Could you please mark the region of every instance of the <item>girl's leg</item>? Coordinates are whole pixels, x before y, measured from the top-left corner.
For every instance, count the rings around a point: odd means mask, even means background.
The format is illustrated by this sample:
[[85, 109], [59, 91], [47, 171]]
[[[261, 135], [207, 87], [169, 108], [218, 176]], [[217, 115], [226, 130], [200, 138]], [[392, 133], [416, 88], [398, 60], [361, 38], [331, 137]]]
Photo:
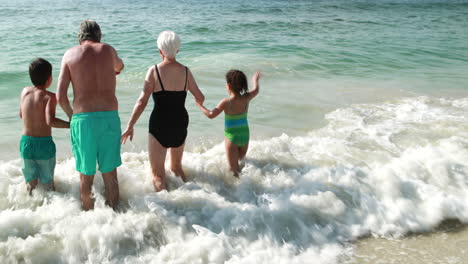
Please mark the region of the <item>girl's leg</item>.
[[240, 171], [238, 162], [239, 160], [239, 147], [232, 143], [229, 139], [225, 138], [225, 146], [227, 158], [229, 165], [230, 169], [234, 174], [234, 176], [238, 177]]
[[171, 171], [177, 176], [181, 177], [184, 182], [187, 182], [186, 176], [182, 168], [181, 161], [182, 163], [182, 158], [184, 150], [184, 144], [176, 148], [170, 148], [169, 152], [170, 152], [171, 167]]
[[167, 189], [165, 179], [165, 161], [167, 149], [162, 146], [156, 139], [152, 134], [149, 134], [148, 143], [149, 159], [151, 167], [153, 178], [154, 189], [158, 192], [162, 190]]
[[240, 160], [244, 159], [248, 150], [248, 147], [249, 143], [247, 143], [247, 144], [241, 147], [239, 147], [239, 160]]

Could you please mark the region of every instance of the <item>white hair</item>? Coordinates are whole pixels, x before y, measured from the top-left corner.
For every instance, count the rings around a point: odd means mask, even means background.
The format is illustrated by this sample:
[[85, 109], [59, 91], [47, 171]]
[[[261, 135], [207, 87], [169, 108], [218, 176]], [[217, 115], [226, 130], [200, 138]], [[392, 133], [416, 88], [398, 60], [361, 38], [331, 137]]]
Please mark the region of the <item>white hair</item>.
[[169, 58], [175, 58], [177, 53], [180, 49], [181, 41], [179, 37], [176, 33], [172, 31], [167, 30], [162, 32], [161, 32], [158, 37], [157, 42], [158, 49], [161, 50], [164, 55], [165, 56]]

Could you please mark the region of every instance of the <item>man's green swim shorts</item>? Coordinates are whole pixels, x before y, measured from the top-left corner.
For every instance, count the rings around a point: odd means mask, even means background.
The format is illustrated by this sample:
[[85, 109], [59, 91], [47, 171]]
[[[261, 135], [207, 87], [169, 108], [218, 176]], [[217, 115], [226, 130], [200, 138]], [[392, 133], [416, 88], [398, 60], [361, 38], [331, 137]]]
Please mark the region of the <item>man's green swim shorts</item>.
[[103, 173], [110, 172], [122, 164], [120, 154], [121, 122], [117, 111], [104, 111], [102, 112], [90, 112], [74, 114], [71, 121], [70, 127], [72, 147], [73, 152], [76, 162], [76, 170], [85, 175], [94, 175], [96, 172], [96, 160], [99, 166], [99, 170]]
[[56, 147], [51, 136], [45, 137], [33, 137], [22, 135], [20, 142], [20, 154], [23, 161], [22, 171], [26, 181], [27, 182], [37, 179], [44, 184], [50, 184], [53, 180], [55, 166], [56, 162], [55, 158], [56, 154]]

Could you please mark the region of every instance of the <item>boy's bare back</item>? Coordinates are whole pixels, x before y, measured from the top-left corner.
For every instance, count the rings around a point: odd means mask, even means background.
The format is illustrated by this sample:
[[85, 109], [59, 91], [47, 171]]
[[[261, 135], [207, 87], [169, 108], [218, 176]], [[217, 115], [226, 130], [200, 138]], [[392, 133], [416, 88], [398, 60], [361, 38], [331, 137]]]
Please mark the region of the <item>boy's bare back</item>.
[[[23, 135], [37, 137], [44, 137], [51, 136], [51, 128], [47, 119], [51, 116], [55, 116], [55, 111], [56, 101], [54, 93], [35, 87], [25, 87], [22, 92], [20, 106], [20, 116], [23, 121]], [[50, 112], [48, 117], [48, 112]]]

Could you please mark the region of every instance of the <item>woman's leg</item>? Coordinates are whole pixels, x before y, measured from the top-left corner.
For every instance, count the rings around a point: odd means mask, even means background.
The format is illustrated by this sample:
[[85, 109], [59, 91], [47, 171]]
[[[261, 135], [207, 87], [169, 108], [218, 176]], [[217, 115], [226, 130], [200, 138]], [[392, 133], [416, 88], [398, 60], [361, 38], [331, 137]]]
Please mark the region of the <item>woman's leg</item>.
[[238, 162], [239, 160], [239, 147], [230, 141], [229, 139], [225, 138], [225, 146], [228, 163], [231, 171], [233, 172], [234, 176], [238, 177], [240, 171]]
[[184, 149], [184, 144], [176, 148], [170, 148], [169, 152], [170, 152], [171, 167], [171, 171], [176, 175], [180, 177], [181, 177], [184, 182], [187, 182], [186, 176], [183, 170], [181, 165]]
[[156, 139], [152, 134], [149, 134], [148, 143], [149, 159], [151, 167], [153, 178], [154, 189], [158, 192], [162, 190], [167, 189], [166, 185], [165, 174], [165, 161], [167, 149], [162, 146]]

